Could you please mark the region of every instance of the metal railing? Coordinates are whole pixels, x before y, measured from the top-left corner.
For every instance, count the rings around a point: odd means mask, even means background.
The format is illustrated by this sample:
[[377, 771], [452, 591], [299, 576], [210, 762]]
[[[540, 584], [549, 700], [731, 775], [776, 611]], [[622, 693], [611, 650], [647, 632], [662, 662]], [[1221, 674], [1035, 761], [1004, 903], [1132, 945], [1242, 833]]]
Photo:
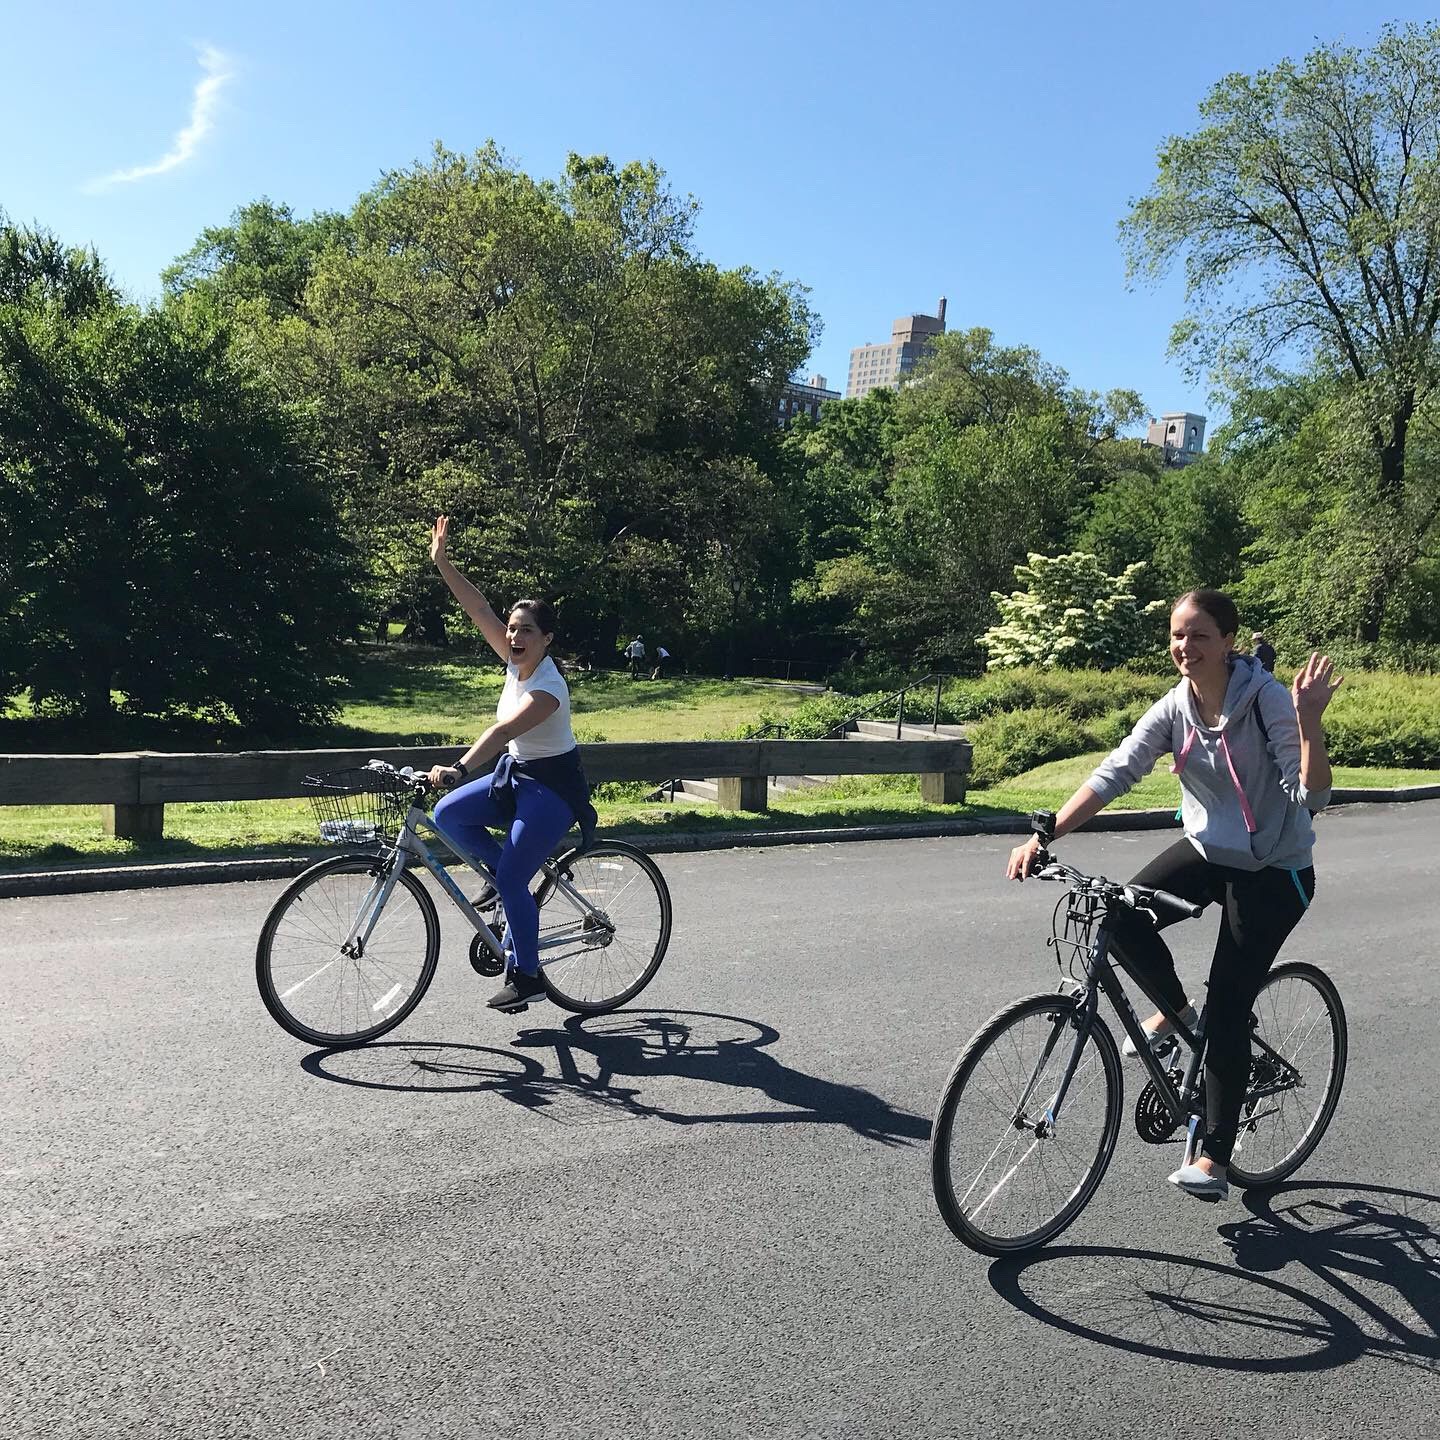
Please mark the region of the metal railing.
[[824, 738], [835, 738], [845, 733], [860, 720], [870, 717], [882, 709], [888, 710], [892, 703], [897, 703], [895, 739], [901, 738], [906, 721], [906, 699], [913, 692], [934, 683], [934, 691], [929, 729], [938, 734], [938, 718], [944, 682], [954, 676], [941, 672], [932, 672], [909, 682], [903, 687], [859, 709], [825, 733]]

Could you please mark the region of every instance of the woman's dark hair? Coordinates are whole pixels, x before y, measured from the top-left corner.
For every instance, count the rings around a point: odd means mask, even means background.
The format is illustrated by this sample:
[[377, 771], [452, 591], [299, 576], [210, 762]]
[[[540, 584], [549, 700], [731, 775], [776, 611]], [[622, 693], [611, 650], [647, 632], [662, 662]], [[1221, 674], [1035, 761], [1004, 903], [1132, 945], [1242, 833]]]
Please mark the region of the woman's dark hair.
[[513, 603], [508, 614], [520, 610], [527, 611], [542, 634], [549, 634], [552, 638], [550, 658], [564, 677], [567, 672], [558, 655], [554, 653], [554, 638], [557, 632], [556, 611], [551, 603], [543, 600], [533, 599], [519, 599]]
[[511, 605], [509, 614], [519, 610], [528, 611], [542, 634], [554, 635], [557, 631], [556, 613], [553, 606], [548, 601], [533, 599], [518, 599]]
[[1239, 629], [1239, 612], [1233, 600], [1223, 592], [1204, 588], [1190, 590], [1176, 599], [1171, 608], [1171, 613], [1187, 600], [1204, 611], [1214, 620], [1222, 636], [1237, 634]]

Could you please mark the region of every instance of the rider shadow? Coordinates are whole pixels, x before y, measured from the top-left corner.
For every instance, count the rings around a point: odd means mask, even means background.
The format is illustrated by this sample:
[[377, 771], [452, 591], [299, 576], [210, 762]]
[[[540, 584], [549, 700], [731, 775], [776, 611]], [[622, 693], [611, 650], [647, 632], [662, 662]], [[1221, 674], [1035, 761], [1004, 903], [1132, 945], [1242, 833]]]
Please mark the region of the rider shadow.
[[[648, 1119], [676, 1125], [801, 1123], [843, 1126], [861, 1137], [896, 1146], [919, 1144], [929, 1138], [930, 1120], [897, 1108], [865, 1088], [833, 1082], [784, 1065], [767, 1051], [780, 1037], [774, 1027], [739, 1017], [701, 1012], [629, 1010], [601, 1016], [572, 1016], [561, 1026], [522, 1030], [514, 1044], [522, 1050], [554, 1052], [553, 1070], [527, 1055], [467, 1045], [385, 1042], [359, 1049], [316, 1051], [301, 1063], [309, 1073], [338, 1082], [376, 1088], [428, 1091], [488, 1091], [562, 1124], [585, 1125], [624, 1119]], [[647, 1082], [674, 1079], [758, 1093], [773, 1103], [735, 1110], [689, 1111], [647, 1099]]]
[[992, 1264], [988, 1277], [998, 1295], [1040, 1321], [1106, 1346], [1197, 1367], [1231, 1371], [1307, 1371], [1337, 1368], [1369, 1356], [1440, 1371], [1440, 1196], [1375, 1186], [1305, 1182], [1244, 1195], [1250, 1217], [1218, 1228], [1236, 1256], [1234, 1265], [1164, 1252], [1113, 1247], [1058, 1247]]

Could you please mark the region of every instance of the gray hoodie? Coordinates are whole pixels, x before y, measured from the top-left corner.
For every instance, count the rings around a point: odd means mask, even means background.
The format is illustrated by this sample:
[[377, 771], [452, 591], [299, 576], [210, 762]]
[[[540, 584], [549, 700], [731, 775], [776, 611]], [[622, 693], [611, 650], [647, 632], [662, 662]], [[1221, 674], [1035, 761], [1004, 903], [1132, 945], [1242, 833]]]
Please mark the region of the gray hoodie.
[[1325, 807], [1331, 790], [1309, 791], [1301, 781], [1298, 723], [1289, 691], [1253, 658], [1235, 654], [1219, 724], [1204, 726], [1196, 714], [1189, 682], [1183, 679], [1144, 714], [1128, 737], [1094, 772], [1086, 784], [1107, 802], [1123, 794], [1148, 773], [1161, 755], [1174, 755], [1173, 772], [1181, 776], [1183, 798], [1181, 811], [1186, 837], [1208, 861], [1250, 871], [1273, 867], [1295, 870], [1310, 865], [1314, 836], [1309, 811]]

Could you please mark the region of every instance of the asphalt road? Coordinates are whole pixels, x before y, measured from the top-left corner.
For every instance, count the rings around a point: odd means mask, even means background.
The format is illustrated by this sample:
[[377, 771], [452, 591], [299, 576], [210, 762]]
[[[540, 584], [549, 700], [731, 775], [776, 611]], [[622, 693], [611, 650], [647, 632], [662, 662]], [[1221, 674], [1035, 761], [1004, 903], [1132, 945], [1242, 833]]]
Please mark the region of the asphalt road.
[[[580, 1023], [547, 1006], [510, 1019], [487, 1012], [452, 910], [436, 986], [404, 1027], [369, 1050], [317, 1056], [275, 1028], [254, 992], [253, 941], [280, 882], [0, 902], [4, 1154], [0, 1161], [0, 1368], [6, 1440], [24, 1437], [932, 1436], [1133, 1435], [1440, 1436], [1440, 1139], [1434, 1011], [1440, 806], [1353, 807], [1322, 822], [1319, 896], [1286, 953], [1315, 959], [1335, 976], [1349, 1009], [1351, 1064], [1338, 1115], [1318, 1154], [1280, 1191], [1207, 1208], [1165, 1185], [1179, 1150], [1142, 1145], [1127, 1118], [1107, 1181], [1080, 1222], [1035, 1259], [991, 1263], [955, 1242], [935, 1212], [928, 1179], [928, 1118], [957, 1049], [1007, 999], [1055, 984], [1043, 939], [1054, 889], [1004, 885], [1001, 837], [894, 842], [666, 856], [677, 924], [666, 966], [628, 1013]], [[1078, 837], [1061, 853], [1116, 875], [1128, 874], [1170, 837], [1132, 833]], [[1201, 975], [1214, 920], [1174, 931], [1186, 979]]]

